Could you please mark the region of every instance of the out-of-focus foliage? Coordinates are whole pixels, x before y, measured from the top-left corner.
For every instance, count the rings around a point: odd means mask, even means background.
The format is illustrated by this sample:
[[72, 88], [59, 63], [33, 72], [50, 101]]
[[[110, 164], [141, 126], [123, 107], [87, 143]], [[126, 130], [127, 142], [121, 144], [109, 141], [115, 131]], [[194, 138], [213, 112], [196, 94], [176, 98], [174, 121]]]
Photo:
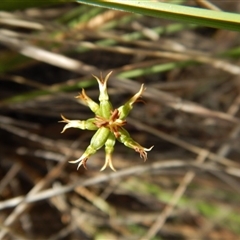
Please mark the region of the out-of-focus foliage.
[[0, 3], [0, 10], [9, 11], [27, 9], [25, 8], [38, 7], [44, 7], [56, 4], [70, 2], [74, 2], [74, 0], [1, 0]]

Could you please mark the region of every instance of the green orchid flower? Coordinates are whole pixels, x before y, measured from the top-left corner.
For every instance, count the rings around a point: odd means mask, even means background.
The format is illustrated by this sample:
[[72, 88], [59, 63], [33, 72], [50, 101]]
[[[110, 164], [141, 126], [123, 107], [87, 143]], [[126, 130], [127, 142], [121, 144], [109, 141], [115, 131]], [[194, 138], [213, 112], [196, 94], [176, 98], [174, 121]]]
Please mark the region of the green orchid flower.
[[96, 132], [91, 139], [90, 144], [85, 151], [82, 156], [78, 159], [73, 161], [68, 161], [71, 163], [78, 163], [77, 170], [82, 164], [86, 169], [86, 163], [89, 157], [94, 154], [98, 150], [104, 146], [105, 146], [105, 162], [101, 170], [102, 172], [108, 165], [113, 171], [117, 171], [116, 170], [113, 165], [112, 160], [112, 154], [114, 150], [114, 146], [116, 141], [117, 140], [125, 145], [125, 146], [133, 149], [140, 154], [140, 157], [146, 161], [147, 157], [147, 151], [149, 151], [154, 147], [146, 148], [142, 147], [141, 145], [132, 139], [130, 135], [127, 131], [123, 126], [127, 124], [126, 118], [132, 109], [133, 105], [142, 94], [144, 90], [144, 86], [142, 83], [140, 90], [129, 100], [123, 105], [117, 109], [113, 109], [111, 102], [110, 103], [107, 88], [107, 82], [112, 72], [109, 72], [105, 78], [101, 77], [99, 78], [93, 75], [93, 76], [98, 82], [100, 94], [99, 95], [99, 104], [94, 101], [89, 97], [87, 95], [84, 89], [82, 91], [76, 98], [80, 98], [91, 110], [95, 115], [95, 117], [84, 121], [78, 120], [70, 120], [66, 118], [62, 115], [62, 122], [67, 123], [63, 128], [62, 133], [69, 128], [78, 128], [84, 130], [96, 130]]

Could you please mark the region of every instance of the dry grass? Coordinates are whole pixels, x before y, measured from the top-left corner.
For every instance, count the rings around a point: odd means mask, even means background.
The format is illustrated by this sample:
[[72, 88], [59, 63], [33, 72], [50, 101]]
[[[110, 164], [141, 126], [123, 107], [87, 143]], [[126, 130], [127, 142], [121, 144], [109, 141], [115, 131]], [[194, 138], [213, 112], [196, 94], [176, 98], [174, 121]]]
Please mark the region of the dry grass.
[[[239, 59], [239, 33], [175, 24], [163, 20], [137, 16], [71, 4], [67, 4], [54, 8], [35, 9], [17, 12], [10, 16], [0, 15], [9, 20], [0, 31], [1, 88], [0, 113], [0, 167], [0, 209], [1, 239], [183, 239], [238, 239], [240, 219], [239, 196], [240, 189], [239, 182], [240, 173], [239, 150], [239, 115], [240, 93], [239, 76], [240, 72]], [[104, 160], [104, 152], [102, 149], [88, 160], [88, 171], [81, 168], [77, 171], [75, 166], [67, 161], [79, 158], [88, 145], [92, 133], [78, 130], [69, 130], [60, 135], [63, 125], [59, 122], [61, 113], [69, 119], [87, 119], [93, 115], [74, 98], [83, 86], [92, 98], [97, 99], [98, 94], [97, 85], [90, 75], [110, 72], [114, 73], [109, 82], [109, 91], [112, 101], [116, 107], [120, 105], [139, 89], [140, 84], [144, 83], [147, 88], [143, 96], [143, 101], [136, 104], [128, 120], [128, 129], [136, 140], [146, 147], [155, 146], [148, 156], [148, 161], [143, 163], [138, 154], [120, 144], [116, 145], [113, 159], [117, 172], [106, 171], [99, 172]], [[66, 14], [72, 12], [75, 8], [79, 12], [71, 17]], [[12, 18], [19, 20], [10, 25]], [[240, 5], [234, 1], [236, 9]]]

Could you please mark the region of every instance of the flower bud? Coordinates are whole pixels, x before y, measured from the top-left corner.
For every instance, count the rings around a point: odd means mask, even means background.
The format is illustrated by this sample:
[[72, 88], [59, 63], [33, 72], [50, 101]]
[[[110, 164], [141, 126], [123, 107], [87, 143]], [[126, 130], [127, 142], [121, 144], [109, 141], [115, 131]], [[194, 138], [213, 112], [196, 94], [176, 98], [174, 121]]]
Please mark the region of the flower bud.
[[84, 101], [84, 102], [91, 110], [91, 111], [95, 113], [96, 115], [100, 113], [100, 108], [99, 104], [98, 104], [89, 97], [87, 95], [84, 89], [82, 89], [82, 93], [80, 94], [75, 98], [78, 98]]
[[108, 138], [110, 131], [108, 128], [102, 127], [97, 130], [97, 131], [93, 136], [90, 142], [90, 144], [87, 148], [83, 154], [79, 159], [71, 161], [68, 162], [73, 163], [77, 163], [79, 162], [77, 169], [82, 165], [83, 165], [86, 170], [86, 163], [89, 157], [92, 155], [104, 145]]
[[84, 89], [82, 89], [82, 93], [75, 98], [80, 98], [91, 110], [95, 115], [95, 117], [84, 121], [76, 120], [70, 120], [62, 116], [62, 122], [67, 123], [63, 129], [62, 132], [69, 128], [77, 128], [91, 130], [97, 130], [91, 139], [90, 144], [80, 158], [76, 160], [70, 161], [70, 163], [78, 163], [77, 170], [82, 164], [86, 169], [86, 163], [89, 157], [105, 145], [105, 162], [101, 170], [102, 171], [108, 166], [114, 171], [116, 171], [113, 165], [112, 160], [112, 152], [114, 151], [114, 147], [116, 139], [123, 143], [127, 147], [134, 149], [136, 152], [140, 153], [140, 157], [144, 159], [144, 162], [147, 158], [147, 151], [150, 151], [153, 147], [149, 148], [145, 148], [131, 138], [130, 134], [122, 127], [127, 123], [126, 118], [132, 109], [133, 105], [142, 94], [144, 90], [144, 86], [142, 83], [140, 90], [122, 106], [117, 109], [113, 110], [107, 91], [107, 82], [112, 71], [103, 79], [102, 75], [100, 78], [93, 76], [98, 82], [100, 94], [99, 95], [99, 104], [94, 101], [89, 97], [87, 95]]
[[140, 145], [140, 144], [133, 140], [128, 132], [123, 128], [119, 128], [120, 137], [117, 139], [121, 142], [126, 146], [133, 149], [140, 154], [140, 157], [144, 159], [145, 162], [147, 159], [147, 155], [146, 151], [150, 151], [154, 146], [153, 146], [149, 148], [145, 148]]
[[100, 128], [99, 128], [92, 138], [90, 142], [90, 147], [91, 145], [93, 149], [98, 150], [104, 145], [108, 138], [110, 131], [108, 128], [102, 127]]
[[112, 72], [108, 73], [107, 75], [103, 80], [102, 75], [99, 80], [99, 78], [93, 75], [93, 77], [95, 77], [98, 82], [100, 94], [99, 93], [100, 110], [101, 111], [99, 115], [101, 115], [101, 117], [108, 118], [111, 116], [112, 106], [111, 102], [109, 101], [109, 97], [107, 91], [107, 82]]
[[96, 130], [98, 129], [96, 125], [94, 124], [95, 120], [95, 118], [91, 118], [87, 120], [83, 121], [79, 120], [70, 120], [66, 118], [62, 115], [61, 116], [63, 120], [59, 122], [62, 122], [67, 123], [64, 127], [61, 133], [63, 133], [66, 129], [71, 128], [78, 128], [84, 130]]
[[105, 144], [105, 162], [103, 166], [100, 171], [103, 171], [108, 165], [113, 171], [117, 171], [116, 170], [113, 165], [112, 162], [112, 152], [114, 151], [114, 147], [116, 140], [114, 139], [116, 139], [113, 133], [111, 132], [109, 135], [107, 140]]
[[140, 89], [132, 98], [128, 100], [125, 104], [118, 108], [120, 116], [119, 115], [119, 119], [123, 119], [126, 118], [132, 109], [133, 107], [133, 105], [142, 94], [144, 90], [144, 84], [142, 84]]

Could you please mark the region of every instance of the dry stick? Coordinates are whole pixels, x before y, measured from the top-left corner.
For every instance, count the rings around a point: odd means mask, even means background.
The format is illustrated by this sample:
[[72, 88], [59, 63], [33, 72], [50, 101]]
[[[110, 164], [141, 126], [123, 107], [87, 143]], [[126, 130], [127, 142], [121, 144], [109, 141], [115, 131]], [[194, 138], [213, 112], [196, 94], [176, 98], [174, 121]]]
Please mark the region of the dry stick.
[[19, 120], [9, 117], [1, 115], [0, 116], [0, 125], [12, 125], [19, 126], [24, 128], [33, 129], [38, 129], [39, 125], [40, 124], [38, 124], [31, 122], [23, 120]]
[[[200, 164], [183, 161], [176, 159], [169, 159], [164, 162], [157, 162], [152, 164], [141, 166], [135, 166], [131, 168], [126, 169], [110, 174], [100, 175], [95, 178], [91, 178], [87, 180], [82, 179], [73, 183], [63, 186], [58, 189], [52, 188], [48, 189], [27, 197], [21, 196], [15, 197], [4, 201], [0, 201], [0, 210], [17, 206], [19, 204], [24, 200], [25, 202], [30, 203], [43, 200], [62, 194], [69, 192], [80, 186], [83, 187], [94, 185], [114, 179], [119, 179], [126, 176], [131, 175], [137, 175], [146, 172], [152, 172], [152, 171], [156, 172], [156, 170], [161, 170], [169, 168], [192, 167], [200, 168], [205, 171], [224, 171], [220, 167], [219, 169], [214, 166], [205, 164], [204, 166]], [[240, 175], [236, 176], [240, 178]], [[225, 172], [228, 173], [228, 170]]]
[[21, 168], [20, 164], [16, 163], [9, 169], [9, 170], [3, 179], [1, 180], [0, 185], [0, 192], [4, 191], [3, 190], [8, 184], [16, 175], [21, 169]]
[[[148, 231], [141, 239], [142, 240], [150, 239], [156, 235], [158, 231], [162, 228], [168, 217], [170, 216], [176, 205], [186, 190], [188, 186], [191, 182], [195, 176], [195, 172], [193, 171], [188, 171], [175, 191], [168, 204], [167, 205], [155, 220], [155, 221], [152, 225]], [[196, 160], [196, 163], [202, 164], [205, 160], [208, 155], [208, 151], [207, 150], [203, 150], [198, 156]]]
[[32, 45], [25, 41], [15, 38], [10, 38], [6, 36], [0, 32], [0, 42], [6, 46], [13, 49], [17, 51], [23, 55], [39, 61], [45, 62], [52, 65], [75, 72], [82, 74], [89, 74], [90, 72], [94, 74], [98, 74], [100, 72], [99, 71], [96, 67], [82, 63], [82, 62], [72, 59], [63, 55], [51, 52], [38, 47]]
[[[55, 178], [60, 175], [61, 171], [65, 165], [66, 163], [66, 161], [62, 161], [52, 170], [48, 173], [46, 177], [40, 181], [39, 181], [37, 185], [35, 185], [27, 195], [25, 198], [29, 196], [32, 196], [38, 192], [42, 189], [50, 182]], [[24, 199], [23, 199], [10, 215], [7, 218], [4, 222], [4, 226], [6, 227], [12, 225], [22, 213], [26, 210], [29, 205], [30, 204], [26, 203]], [[0, 231], [0, 240], [1, 238], [2, 240], [9, 230], [9, 228], [7, 229], [3, 229], [1, 233]]]
[[[27, 198], [34, 195], [41, 190], [53, 180], [61, 174], [62, 170], [66, 164], [67, 160], [70, 155], [68, 156], [64, 158], [66, 159], [56, 165], [44, 178], [37, 183], [26, 196], [26, 197], [22, 199], [22, 200], [19, 204], [14, 210], [7, 218], [4, 222], [3, 227], [4, 225], [4, 227], [0, 233], [0, 239], [3, 239], [10, 229], [6, 227], [8, 227], [11, 226], [23, 212], [27, 209], [29, 205], [26, 201]], [[72, 146], [73, 148], [77, 147], [78, 141], [75, 141]]]
[[[176, 110], [186, 112], [204, 117], [220, 119], [231, 122], [236, 123], [240, 123], [239, 119], [229, 114], [217, 111], [211, 110], [202, 106], [199, 104], [189, 101], [184, 100], [181, 98], [159, 90], [155, 89], [151, 87], [149, 87], [146, 89], [148, 90], [143, 93], [143, 96], [162, 104], [172, 108]], [[109, 82], [109, 85], [119, 88], [121, 87], [122, 88], [127, 90], [128, 91], [135, 92], [137, 88], [138, 90], [142, 84], [135, 82], [129, 80], [113, 76]]]
[[[35, 59], [41, 61], [75, 72], [88, 75], [90, 71], [93, 74], [98, 74], [99, 70], [95, 67], [59, 54], [53, 53], [51, 52], [32, 45], [25, 41], [15, 38], [10, 38], [0, 31], [0, 42], [9, 47], [14, 49], [24, 55]], [[204, 116], [210, 116], [220, 118], [229, 121], [235, 122], [239, 122], [239, 120], [225, 113], [210, 110], [199, 105], [191, 102], [185, 101], [180, 98], [175, 97], [169, 94], [156, 90], [152, 88], [146, 94], [151, 100], [153, 96], [158, 96], [158, 98], [163, 104], [178, 110], [198, 114]], [[205, 63], [211, 64], [215, 67], [223, 70], [229, 72], [229, 68], [231, 73], [236, 75], [240, 75], [240, 67], [217, 59], [213, 59], [205, 56], [196, 55], [190, 56], [186, 56], [185, 54], [177, 53], [160, 52], [161, 57], [170, 58], [170, 59], [174, 58], [180, 60], [192, 60], [192, 58], [200, 62]], [[112, 79], [120, 82], [122, 82], [127, 87], [131, 86], [125, 80], [123, 81], [116, 77]], [[142, 50], [143, 54], [147, 54], [148, 50]], [[131, 49], [125, 48], [125, 51], [130, 51]], [[134, 83], [135, 87], [140, 84], [135, 84]]]
[[[185, 149], [198, 155], [201, 155], [203, 151], [207, 151], [205, 149], [194, 145], [187, 142], [183, 140], [179, 139], [176, 138], [159, 130], [138, 121], [131, 118], [128, 118], [128, 122], [134, 126], [145, 131], [150, 133], [158, 137], [174, 144]], [[219, 156], [218, 154], [208, 151], [208, 158], [213, 161], [218, 162], [226, 166], [229, 166], [236, 167], [240, 168], [240, 165], [232, 160], [231, 160], [228, 158]]]
[[[187, 149], [187, 150], [197, 154], [200, 154], [204, 149], [191, 144], [184, 141], [176, 138], [158, 130], [138, 122], [130, 118], [129, 117], [128, 122], [136, 126], [141, 129], [141, 128], [165, 140], [181, 147]], [[38, 135], [22, 129], [11, 125], [1, 124], [0, 123], [0, 128], [2, 128], [7, 131], [19, 136], [23, 138], [27, 138], [32, 141], [34, 142], [47, 144], [47, 145], [52, 147], [56, 147], [56, 142], [53, 141], [47, 138], [39, 136]], [[238, 164], [227, 158], [222, 157], [221, 159], [217, 154], [211, 152], [210, 151], [208, 156], [210, 160], [216, 161], [226, 166], [239, 167], [240, 167], [239, 164]], [[60, 143], [58, 143], [58, 151], [64, 154], [68, 154], [70, 148], [66, 147]], [[76, 154], [80, 154], [82, 153], [78, 153]], [[235, 110], [237, 109], [236, 107]]]
[[[79, 150], [75, 150], [73, 153], [71, 147], [66, 147], [63, 143], [50, 139], [46, 137], [41, 136], [18, 127], [14, 126], [10, 124], [1, 124], [0, 122], [0, 128], [22, 138], [25, 138], [29, 140], [30, 141], [35, 142], [43, 146], [47, 147], [48, 150], [50, 148], [55, 150], [62, 154], [67, 155], [71, 153], [75, 157], [77, 157], [83, 153], [83, 152]], [[17, 154], [21, 155], [25, 152], [22, 146], [21, 148], [17, 149]]]
[[118, 52], [121, 54], [133, 55], [137, 53], [138, 54], [142, 56], [145, 56], [163, 58], [169, 59], [177, 61], [192, 61], [201, 63], [208, 64], [213, 67], [227, 72], [234, 75], [239, 75], [240, 73], [240, 67], [236, 65], [227, 62], [213, 57], [206, 56], [203, 54], [190, 54], [190, 52], [187, 56], [186, 53], [161, 51], [151, 50], [145, 50], [140, 48], [136, 49], [136, 47], [134, 50], [130, 48], [126, 47], [117, 46], [111, 47], [106, 47], [102, 46], [89, 42], [81, 42], [81, 46], [83, 46], [90, 49], [95, 49], [113, 52]]
[[[169, 160], [154, 163], [147, 165], [140, 166], [136, 166], [116, 172], [108, 174], [100, 175], [96, 177], [85, 180], [82, 179], [70, 184], [61, 187], [57, 189], [53, 188], [48, 189], [35, 194], [36, 195], [26, 196], [27, 197], [20, 196], [7, 200], [0, 202], [0, 210], [12, 207], [14, 207], [19, 204], [24, 200], [25, 202], [30, 203], [42, 200], [62, 194], [69, 192], [80, 186], [83, 187], [94, 185], [114, 179], [119, 179], [131, 175], [138, 175], [149, 171], [149, 172], [167, 168], [172, 168], [187, 167], [191, 166], [199, 168], [200, 166], [197, 164], [192, 164], [188, 162], [175, 159], [167, 159]], [[205, 169], [214, 170], [210, 165], [207, 169], [205, 165], [204, 171]]]
[[195, 0], [197, 3], [198, 4], [201, 6], [206, 8], [209, 9], [217, 11], [223, 11], [221, 9], [212, 3], [206, 0]]
[[67, 226], [63, 228], [58, 232], [48, 238], [48, 240], [56, 240], [63, 239], [69, 235], [75, 230], [75, 226], [71, 225], [73, 224], [68, 224]]
[[[59, 54], [53, 53], [32, 45], [24, 41], [18, 39], [6, 37], [5, 35], [0, 33], [0, 41], [5, 45], [18, 51], [25, 56], [27, 56], [35, 59], [41, 61], [75, 72], [89, 75], [90, 72], [96, 75], [99, 73], [99, 69], [95, 67]], [[219, 118], [225, 120], [233, 122], [239, 122], [239, 120], [225, 113], [210, 110], [197, 104], [187, 101], [185, 101], [170, 94], [165, 93], [156, 89], [150, 88], [148, 92], [143, 94], [151, 99], [153, 99], [155, 95], [155, 99], [174, 109], [197, 114], [204, 116]], [[223, 70], [228, 71], [232, 69], [231, 73], [236, 75], [240, 74], [240, 67], [236, 66], [229, 66], [229, 63], [220, 60], [212, 61], [214, 60], [204, 56], [195, 56], [200, 62], [209, 63], [207, 64], [213, 63], [214, 67], [219, 68]], [[122, 84], [126, 88], [135, 86], [134, 92], [139, 86], [140, 84], [118, 78], [119, 77], [112, 77], [113, 82], [120, 82], [116, 84]], [[163, 57], [177, 56], [177, 53], [171, 53], [170, 56], [166, 53], [161, 53]], [[182, 55], [178, 57], [180, 60], [187, 59]], [[192, 59], [191, 55], [188, 59]]]
[[[183, 179], [175, 191], [167, 206], [164, 209], [157, 218], [148, 231], [141, 239], [142, 240], [150, 239], [156, 235], [158, 231], [160, 231], [167, 219], [171, 214], [175, 207], [178, 202], [183, 195], [187, 188], [194, 178], [196, 174], [192, 171], [188, 171], [185, 175]], [[239, 108], [235, 106], [239, 106], [240, 100], [240, 95], [238, 95], [234, 102], [230, 107], [228, 111], [229, 114], [235, 115], [237, 112]], [[207, 157], [209, 157], [209, 151], [203, 149], [199, 154], [196, 160], [196, 163], [201, 164], [203, 164]], [[223, 144], [218, 151], [216, 155], [219, 157], [223, 157], [224, 156], [229, 152], [231, 148], [229, 144]], [[230, 134], [229, 138], [231, 139], [236, 137], [239, 133], [240, 129], [239, 125], [237, 125]]]
[[114, 215], [115, 213], [115, 209], [108, 204], [104, 199], [98, 196], [97, 195], [86, 188], [82, 187], [76, 187], [74, 191], [78, 194], [82, 196], [88, 200], [88, 201], [92, 203], [92, 205], [99, 209], [103, 212], [110, 216]]
[[[22, 240], [27, 240], [22, 234], [17, 231], [18, 230], [13, 229], [0, 225], [0, 231], [6, 231], [9, 232], [9, 236], [10, 235], [8, 239], [13, 239]], [[4, 240], [8, 238], [0, 238], [2, 240]], [[0, 233], [1, 235], [1, 232]]]
[[[2, 34], [0, 40], [6, 45], [16, 48], [24, 55], [29, 56], [36, 56], [35, 58], [42, 61], [45, 59], [45, 61], [54, 65], [56, 65], [55, 60], [53, 59], [59, 58], [60, 55], [60, 58], [57, 65], [58, 65], [64, 68], [68, 68], [70, 70], [80, 72], [89, 72], [91, 69], [94, 73], [96, 70], [96, 68], [91, 66], [82, 65], [82, 63], [70, 59], [61, 55], [51, 53], [46, 51], [23, 43], [16, 39], [12, 39], [11, 43], [9, 45], [9, 38], [5, 38]], [[228, 64], [223, 63], [219, 61], [218, 63], [217, 61], [215, 67], [219, 67], [219, 66], [223, 69], [225, 69]], [[235, 67], [233, 72], [236, 74], [239, 73], [239, 69]], [[71, 63], [66, 67], [65, 63], [67, 63], [65, 62]], [[205, 58], [200, 59], [204, 62]], [[10, 220], [6, 221], [7, 222], [12, 222]], [[18, 206], [20, 210], [20, 207], [22, 204]], [[81, 66], [81, 71], [76, 69], [80, 69]], [[10, 218], [11, 214], [8, 219], [10, 219], [12, 218]], [[234, 72], [235, 70], [236, 68], [236, 72]]]
[[[185, 142], [174, 138], [168, 135], [167, 134], [163, 135], [165, 133], [159, 133], [161, 132], [157, 131], [158, 137], [159, 135], [159, 134], [164, 138], [171, 141], [172, 142], [186, 148], [187, 149], [196, 153], [200, 153], [203, 149], [197, 147], [193, 145], [189, 144]], [[235, 163], [228, 159], [226, 159], [222, 158], [217, 160], [226, 165], [236, 165]], [[209, 158], [212, 158], [210, 159], [215, 160], [217, 156], [217, 155], [213, 153], [209, 153]], [[152, 133], [156, 134], [156, 130], [154, 129], [153, 129]], [[143, 127], [146, 129], [146, 126]], [[191, 174], [190, 177], [191, 179]], [[166, 137], [163, 137], [164, 136]], [[188, 177], [189, 179], [189, 176]]]
[[[69, 192], [73, 190], [79, 186], [90, 186], [94, 185], [114, 179], [119, 179], [131, 175], [138, 175], [147, 172], [161, 170], [167, 168], [172, 168], [187, 167], [191, 166], [199, 168], [199, 164], [194, 164], [191, 162], [182, 161], [177, 159], [169, 159], [164, 162], [161, 161], [147, 165], [140, 166], [136, 166], [116, 172], [109, 174], [100, 175], [94, 178], [91, 178], [87, 180], [80, 179], [80, 180], [70, 184], [64, 186], [60, 189], [56, 189], [52, 188], [42, 191], [32, 196], [22, 197], [24, 196], [15, 197], [8, 200], [2, 201], [0, 203], [0, 210], [8, 208], [17, 206], [19, 204], [24, 200], [28, 203], [31, 203], [43, 200], [62, 194]], [[202, 169], [214, 171], [216, 168], [212, 169], [210, 165], [210, 169], [205, 167]], [[220, 169], [216, 171], [222, 171]]]
[[128, 12], [109, 10], [107, 10], [100, 14], [96, 15], [96, 16], [91, 18], [89, 21], [81, 23], [75, 28], [73, 32], [76, 34], [76, 32], [79, 33], [79, 30], [86, 29], [88, 30], [97, 29], [102, 26], [106, 23], [114, 19], [115, 20], [124, 16], [129, 15], [129, 13]]
[[[240, 75], [240, 67], [238, 66], [216, 58], [208, 56], [206, 54], [198, 52], [199, 53], [192, 53], [184, 51], [184, 53], [178, 52], [161, 51], [153, 50], [147, 50], [140, 48], [132, 50], [131, 48], [119, 46], [104, 46], [96, 44], [90, 42], [86, 42], [82, 41], [80, 46], [92, 49], [97, 49], [114, 52], [118, 52], [122, 54], [130, 54], [135, 55], [137, 50], [137, 53], [144, 56], [157, 57], [165, 58], [179, 61], [188, 60], [197, 62], [207, 64], [215, 68], [225, 71], [234, 75]], [[25, 41], [12, 37], [10, 39], [9, 35], [14, 35], [14, 32], [7, 30], [0, 30], [0, 42], [9, 47], [13, 48], [19, 52], [24, 55], [40, 61], [46, 62], [53, 65], [76, 72], [83, 73], [89, 73], [90, 70], [95, 75], [97, 68], [93, 66], [85, 64], [81, 62], [64, 56], [60, 54], [53, 53], [49, 51], [40, 48], [32, 45]]]
[[10, 26], [19, 27], [23, 27], [27, 29], [42, 30], [45, 28], [44, 25], [39, 23], [25, 20], [20, 19], [16, 19], [16, 16], [11, 17], [13, 18], [8, 18], [10, 17], [5, 15], [5, 17], [1, 12], [0, 17], [0, 24], [2, 24], [6, 25], [10, 27]]

